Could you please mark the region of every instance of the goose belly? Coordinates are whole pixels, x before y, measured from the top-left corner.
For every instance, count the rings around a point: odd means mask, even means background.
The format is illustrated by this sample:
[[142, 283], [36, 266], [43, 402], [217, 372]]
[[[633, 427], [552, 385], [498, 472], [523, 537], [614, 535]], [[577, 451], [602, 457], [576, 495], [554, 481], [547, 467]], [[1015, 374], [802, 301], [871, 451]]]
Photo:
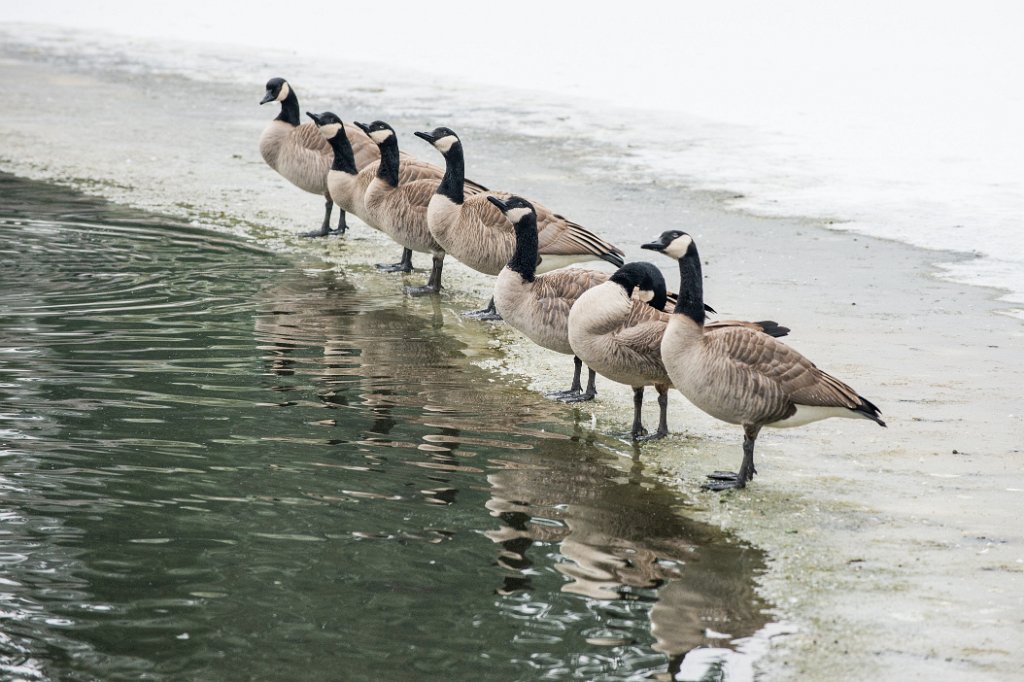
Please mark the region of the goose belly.
[[541, 309], [534, 305], [533, 295], [528, 284], [523, 282], [519, 275], [504, 268], [499, 274], [494, 291], [494, 301], [496, 309], [504, 321], [523, 334], [536, 344], [547, 349], [564, 354], [574, 354], [569, 344], [567, 315]]
[[379, 200], [372, 194], [373, 186], [367, 194], [366, 209], [369, 217], [381, 230], [402, 246], [420, 253], [437, 253], [443, 251], [428, 229], [425, 211], [422, 207], [413, 206], [402, 200], [402, 197], [393, 191], [384, 195]]
[[366, 209], [357, 179], [349, 174], [340, 171], [332, 170], [328, 172], [327, 181], [328, 191], [334, 203], [343, 210], [356, 216], [367, 223]]
[[586, 336], [582, 338], [570, 330], [570, 344], [574, 352], [588, 367], [609, 380], [633, 387], [672, 383], [660, 357], [642, 353], [616, 342], [610, 335]]
[[325, 158], [314, 152], [304, 149], [282, 149], [278, 155], [276, 170], [286, 179], [296, 186], [305, 191], [316, 194], [328, 194], [327, 178], [329, 164]]
[[280, 175], [299, 188], [312, 193], [327, 194], [327, 173], [330, 167], [328, 158], [319, 152], [305, 147], [297, 128], [278, 120], [273, 120], [264, 130], [260, 139], [260, 151], [266, 163], [276, 170]]
[[662, 359], [673, 385], [694, 405], [711, 416], [728, 423], [739, 424], [747, 423], [750, 417], [741, 389], [737, 390], [736, 377], [729, 374], [727, 365], [715, 362], [702, 352], [701, 332], [692, 330], [673, 319], [669, 322], [662, 340]]

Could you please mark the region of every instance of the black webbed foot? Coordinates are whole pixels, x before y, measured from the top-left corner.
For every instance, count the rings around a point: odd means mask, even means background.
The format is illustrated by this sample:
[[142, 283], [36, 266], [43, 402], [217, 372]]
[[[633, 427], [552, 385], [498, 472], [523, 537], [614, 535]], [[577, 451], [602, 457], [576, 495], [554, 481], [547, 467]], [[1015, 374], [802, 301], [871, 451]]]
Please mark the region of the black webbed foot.
[[741, 489], [745, 487], [746, 481], [738, 473], [723, 471], [716, 471], [706, 476], [710, 480], [701, 485], [703, 489], [716, 492], [735, 489]]
[[329, 229], [322, 229], [301, 233], [299, 236], [306, 238], [318, 238], [332, 236], [337, 236], [342, 234], [342, 231], [335, 230]]
[[400, 262], [389, 264], [376, 264], [375, 267], [382, 272], [395, 273], [393, 272], [404, 273], [411, 272], [413, 268], [411, 262], [400, 261]]
[[483, 309], [481, 310], [468, 312], [463, 314], [466, 317], [473, 319], [484, 321], [501, 321], [503, 318], [494, 310]]
[[596, 397], [596, 391], [585, 391], [556, 399], [562, 402], [571, 403], [585, 402], [592, 400]]

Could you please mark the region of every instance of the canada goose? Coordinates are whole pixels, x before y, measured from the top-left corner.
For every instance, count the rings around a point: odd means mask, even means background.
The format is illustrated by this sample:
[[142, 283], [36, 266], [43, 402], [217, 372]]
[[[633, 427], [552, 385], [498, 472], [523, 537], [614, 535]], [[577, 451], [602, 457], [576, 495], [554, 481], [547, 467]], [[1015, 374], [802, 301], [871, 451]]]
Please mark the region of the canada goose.
[[642, 245], [646, 249], [656, 250], [678, 260], [681, 280], [677, 304], [664, 333], [661, 348], [663, 360], [675, 387], [695, 405], [712, 416], [725, 422], [742, 425], [744, 430], [743, 459], [738, 473], [714, 472], [705, 487], [714, 490], [744, 487], [756, 473], [753, 458], [755, 441], [762, 426], [792, 427], [831, 417], [841, 417], [869, 419], [884, 427], [878, 408], [847, 385], [822, 371], [798, 352], [771, 337], [739, 326], [713, 330], [704, 325], [703, 297], [701, 264], [695, 243], [689, 235], [680, 231], [666, 231], [655, 241]]
[[384, 121], [376, 121], [369, 125], [355, 123], [380, 147], [381, 159], [376, 166], [376, 172], [366, 188], [363, 200], [368, 220], [405, 248], [406, 252], [414, 251], [432, 254], [432, 270], [426, 286], [405, 288], [408, 293], [415, 295], [440, 292], [441, 276], [445, 253], [432, 236], [427, 226], [427, 206], [437, 186], [440, 175], [420, 180], [403, 181], [400, 172], [398, 139], [394, 129]]
[[[484, 274], [497, 275], [513, 255], [515, 236], [510, 224], [485, 196], [495, 196], [503, 200], [512, 197], [510, 193], [496, 192], [467, 197], [463, 191], [464, 157], [462, 143], [450, 128], [440, 127], [430, 133], [416, 132], [417, 136], [429, 142], [444, 156], [446, 163], [445, 175], [428, 205], [428, 226], [438, 243], [451, 255], [468, 266]], [[619, 266], [623, 265], [622, 251], [585, 228], [533, 201], [537, 217], [539, 261], [537, 271], [542, 273], [577, 262], [601, 259]], [[483, 319], [496, 319], [493, 298], [487, 308], [472, 315]]]
[[[321, 229], [303, 234], [308, 237], [319, 237], [331, 234], [330, 221], [333, 205], [327, 186], [327, 175], [332, 163], [333, 151], [313, 124], [301, 124], [299, 104], [293, 88], [283, 78], [271, 78], [266, 85], [266, 92], [260, 103], [279, 102], [281, 106], [280, 114], [264, 129], [260, 139], [260, 151], [266, 163], [293, 184], [308, 192], [322, 195], [326, 198], [324, 219]], [[348, 125], [345, 130], [352, 143], [357, 168], [361, 168], [380, 157], [377, 148], [359, 129]], [[343, 233], [347, 228], [344, 211], [338, 219], [337, 233]]]
[[[610, 275], [599, 271], [579, 268], [564, 268], [538, 275], [538, 242], [537, 215], [532, 204], [519, 196], [511, 196], [504, 200], [488, 194], [487, 200], [497, 208], [514, 228], [514, 249], [510, 259], [498, 274], [495, 286], [493, 300], [496, 310], [505, 321], [540, 346], [563, 354], [574, 355], [569, 342], [567, 323], [570, 309], [578, 297], [591, 287], [606, 281]], [[587, 391], [581, 391], [580, 377], [582, 368], [581, 358], [574, 356], [574, 373], [571, 387], [566, 391], [548, 395], [566, 402], [578, 402], [593, 399], [596, 394], [594, 369], [589, 369]]]
[[[606, 281], [582, 293], [573, 304], [568, 316], [568, 339], [574, 353], [593, 370], [612, 381], [629, 385], [634, 390], [634, 417], [630, 435], [635, 440], [658, 439], [668, 435], [667, 418], [668, 392], [672, 385], [661, 356], [662, 335], [671, 316], [665, 310], [669, 300], [663, 275], [652, 263], [632, 262], [621, 267]], [[653, 385], [657, 391], [660, 410], [659, 426], [655, 434], [648, 436], [640, 418], [645, 386]], [[770, 321], [752, 323], [729, 320], [709, 323], [708, 327], [744, 326], [774, 336], [784, 336], [789, 330]], [[634, 299], [634, 290], [639, 292]]]

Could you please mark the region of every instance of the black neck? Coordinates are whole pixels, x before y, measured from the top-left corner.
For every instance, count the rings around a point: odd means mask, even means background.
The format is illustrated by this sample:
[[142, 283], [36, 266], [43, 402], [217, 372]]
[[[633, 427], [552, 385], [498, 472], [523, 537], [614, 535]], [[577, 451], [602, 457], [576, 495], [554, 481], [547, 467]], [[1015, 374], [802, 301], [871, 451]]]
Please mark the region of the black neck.
[[331, 170], [339, 171], [353, 175], [358, 172], [352, 147], [345, 131], [343, 125], [336, 135], [328, 141], [334, 152], [334, 158]]
[[449, 149], [445, 155], [446, 167], [445, 173], [436, 193], [446, 196], [455, 204], [462, 204], [464, 200], [464, 179], [465, 175], [463, 150], [461, 142], [457, 140]]
[[631, 298], [635, 287], [634, 282], [629, 277], [622, 273], [616, 272], [610, 277], [610, 281], [614, 282], [623, 288], [626, 294], [627, 298]]
[[506, 267], [517, 273], [527, 282], [532, 282], [535, 278], [539, 248], [536, 218], [535, 214], [529, 214], [522, 217], [515, 227], [516, 241], [514, 253]]
[[379, 144], [381, 158], [377, 173], [377, 177], [386, 182], [392, 187], [397, 187], [399, 182], [399, 169], [400, 157], [398, 144], [396, 136], [393, 134]]
[[668, 300], [667, 293], [665, 287], [656, 285], [654, 291], [654, 296], [647, 304], [656, 310], [664, 310]]
[[293, 126], [297, 126], [301, 123], [299, 104], [296, 95], [289, 85], [289, 93], [285, 99], [281, 101], [281, 111], [275, 120], [283, 121]]
[[682, 313], [703, 327], [705, 319], [705, 311], [703, 301], [703, 286], [702, 271], [699, 256], [695, 245], [691, 244], [683, 257], [679, 259], [680, 283], [676, 306], [674, 312], [678, 314]]

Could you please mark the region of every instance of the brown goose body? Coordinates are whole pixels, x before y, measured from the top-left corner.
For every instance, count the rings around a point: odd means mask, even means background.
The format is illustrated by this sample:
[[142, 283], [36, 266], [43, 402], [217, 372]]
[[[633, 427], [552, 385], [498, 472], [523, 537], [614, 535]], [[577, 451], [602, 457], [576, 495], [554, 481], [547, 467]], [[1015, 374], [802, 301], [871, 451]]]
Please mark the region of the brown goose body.
[[[477, 196], [466, 196], [462, 189], [465, 173], [465, 163], [462, 144], [455, 133], [447, 128], [437, 128], [432, 133], [416, 132], [417, 136], [430, 142], [444, 156], [446, 163], [445, 175], [429, 203], [427, 217], [429, 229], [438, 243], [450, 254], [466, 265], [484, 274], [497, 275], [514, 254], [516, 241], [512, 226], [489, 200], [490, 196], [505, 202], [514, 197], [511, 193], [490, 191]], [[537, 272], [546, 272], [575, 263], [596, 260], [605, 260], [621, 267], [623, 262], [621, 250], [584, 227], [552, 211], [541, 204], [530, 201], [536, 215], [539, 261]]]
[[655, 242], [644, 244], [643, 248], [660, 251], [678, 260], [680, 271], [680, 293], [675, 310], [665, 329], [661, 346], [662, 358], [674, 386], [695, 405], [710, 415], [725, 422], [742, 425], [744, 429], [744, 458], [738, 473], [717, 473], [710, 476], [715, 482], [705, 485], [712, 489], [743, 488], [756, 472], [753, 456], [755, 441], [762, 427], [793, 427], [832, 417], [869, 419], [884, 427], [878, 408], [846, 384], [819, 369], [803, 355], [776, 339], [744, 327], [715, 328], [704, 324], [703, 285], [699, 255], [691, 236], [679, 231], [667, 231]]
[[872, 418], [864, 409], [866, 401], [850, 386], [821, 370], [799, 352], [769, 336], [744, 327], [720, 327], [698, 324], [684, 315], [675, 314], [667, 324], [662, 343], [662, 355], [674, 385], [695, 405], [717, 419], [733, 424], [778, 427], [795, 427], [829, 417]]
[[594, 270], [579, 268], [565, 268], [538, 275], [529, 282], [517, 272], [506, 267], [498, 274], [494, 291], [494, 303], [498, 312], [506, 322], [521, 332], [536, 344], [556, 352], [571, 355], [575, 354], [570, 342], [568, 326], [570, 313], [576, 300], [588, 290], [607, 281], [610, 274]]
[[605, 282], [583, 294], [570, 311], [568, 321], [568, 338], [573, 352], [590, 367], [606, 378], [635, 388], [650, 385], [670, 385], [671, 381], [661, 359], [660, 349], [662, 337], [669, 315], [628, 294], [625, 289], [614, 282]]
[[[269, 123], [262, 133], [259, 144], [261, 154], [266, 163], [283, 177], [299, 188], [311, 193], [322, 195], [328, 195], [328, 175], [333, 159], [333, 151], [314, 123], [295, 125], [282, 120], [276, 119]], [[379, 153], [375, 144], [361, 131], [353, 126], [346, 125], [346, 132], [352, 145], [358, 168], [362, 168], [379, 159]]]
[[[443, 195], [436, 193], [430, 199], [427, 217], [431, 233], [447, 252], [466, 265], [484, 274], [497, 275], [512, 256], [515, 246], [515, 237], [512, 227], [497, 209], [486, 200], [488, 195], [504, 200], [514, 196], [509, 192], [490, 191], [485, 194], [466, 197], [462, 204], [456, 204]], [[537, 271], [543, 273], [575, 263], [608, 259], [617, 255], [621, 263], [622, 251], [586, 228], [571, 221], [540, 204], [534, 203], [537, 219], [540, 260]]]

